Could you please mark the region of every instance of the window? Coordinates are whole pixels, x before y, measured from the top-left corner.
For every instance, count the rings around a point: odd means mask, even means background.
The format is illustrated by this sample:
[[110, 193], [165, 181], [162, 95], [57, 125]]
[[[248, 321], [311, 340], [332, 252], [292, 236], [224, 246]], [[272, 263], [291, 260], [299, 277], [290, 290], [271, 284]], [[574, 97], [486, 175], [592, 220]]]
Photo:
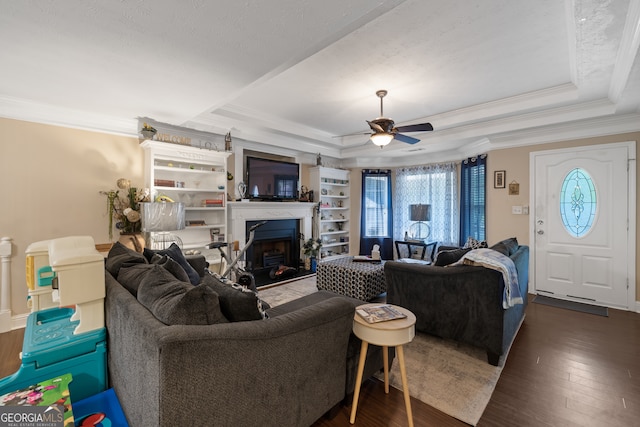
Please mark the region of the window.
[[457, 169], [455, 163], [444, 163], [398, 169], [396, 171], [394, 221], [394, 240], [404, 240], [404, 235], [413, 223], [410, 219], [409, 205], [418, 204], [431, 204], [431, 219], [428, 224], [431, 230], [427, 240], [439, 242], [446, 245], [458, 245], [459, 222], [457, 206]]
[[390, 175], [388, 171], [370, 171], [363, 175], [363, 194], [364, 196], [362, 201], [363, 225], [362, 235], [366, 237], [390, 237], [390, 207], [391, 194]]
[[593, 181], [589, 174], [584, 169], [576, 168], [569, 172], [566, 176], [563, 182], [560, 194], [560, 213], [564, 227], [571, 236], [578, 238], [582, 237], [588, 233], [592, 226], [595, 218], [597, 205], [596, 192]]
[[461, 212], [460, 225], [460, 238], [459, 245], [463, 245], [469, 236], [481, 241], [486, 240], [485, 198], [486, 178], [486, 154], [481, 156], [470, 158], [462, 162], [461, 169], [461, 184], [460, 207]]
[[382, 259], [393, 259], [393, 244], [392, 229], [393, 219], [391, 185], [391, 171], [387, 170], [362, 170], [362, 189], [360, 237], [360, 244], [359, 251], [361, 255], [370, 254], [375, 245], [379, 245]]

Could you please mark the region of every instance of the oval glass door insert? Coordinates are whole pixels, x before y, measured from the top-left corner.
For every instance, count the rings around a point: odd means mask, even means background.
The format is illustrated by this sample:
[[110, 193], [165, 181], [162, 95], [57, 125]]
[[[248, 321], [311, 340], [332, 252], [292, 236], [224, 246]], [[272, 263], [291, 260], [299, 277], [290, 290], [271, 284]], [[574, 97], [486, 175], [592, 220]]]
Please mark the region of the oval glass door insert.
[[595, 185], [589, 173], [585, 170], [581, 168], [575, 168], [568, 173], [564, 179], [560, 194], [560, 213], [563, 225], [569, 234], [576, 238], [584, 237], [592, 227], [595, 220], [597, 209], [597, 201]]

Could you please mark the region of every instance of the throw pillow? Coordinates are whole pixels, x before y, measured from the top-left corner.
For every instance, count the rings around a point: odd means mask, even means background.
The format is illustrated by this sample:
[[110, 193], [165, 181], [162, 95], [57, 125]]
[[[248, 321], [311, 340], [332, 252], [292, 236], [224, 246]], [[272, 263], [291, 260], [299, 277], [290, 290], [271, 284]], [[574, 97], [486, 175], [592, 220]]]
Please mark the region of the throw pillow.
[[513, 238], [506, 239], [501, 242], [502, 243], [508, 248], [509, 252], [508, 256], [512, 255], [517, 251], [519, 247], [519, 242], [518, 244], [517, 238], [513, 237]]
[[117, 277], [120, 269], [123, 265], [140, 264], [146, 264], [147, 261], [143, 254], [130, 249], [118, 242], [115, 242], [109, 252], [105, 264], [105, 268], [111, 273], [113, 277]]
[[436, 266], [446, 266], [454, 263], [461, 259], [465, 254], [471, 250], [471, 248], [459, 248], [461, 249], [448, 250], [439, 252], [436, 257], [434, 264]]
[[176, 261], [166, 255], [154, 254], [150, 260], [150, 264], [155, 264], [161, 266], [171, 273], [177, 280], [184, 282], [190, 282], [190, 278], [180, 264]]
[[204, 286], [192, 286], [187, 282], [177, 281], [174, 276], [161, 266], [153, 265], [148, 273], [142, 280], [138, 289], [137, 299], [143, 305], [159, 320], [168, 325], [203, 325], [221, 323], [226, 323], [227, 319], [221, 313], [218, 296], [212, 289]]
[[184, 270], [188, 274], [189, 280], [193, 285], [197, 285], [201, 279], [199, 275], [195, 270], [188, 262], [177, 244], [172, 243], [170, 247], [165, 249], [157, 250], [153, 250], [145, 248], [143, 253], [147, 260], [151, 260], [154, 253], [162, 255], [167, 255], [178, 263]]
[[142, 280], [150, 272], [153, 265], [149, 264], [134, 264], [132, 265], [124, 266], [120, 269], [116, 280], [133, 295], [137, 297], [139, 287]]
[[510, 257], [512, 255], [518, 250], [519, 246], [517, 238], [513, 237], [514, 238], [509, 238], [501, 241], [497, 243], [490, 248], [498, 251], [505, 255]]
[[509, 249], [503, 242], [499, 242], [489, 248], [496, 251], [497, 251], [506, 256], [509, 256]]
[[488, 248], [488, 246], [486, 241], [480, 241], [470, 236], [469, 236], [463, 248], [469, 248], [473, 249]]
[[213, 273], [205, 275], [201, 286], [205, 285], [213, 290], [219, 296], [220, 306], [223, 314], [230, 322], [241, 321], [247, 321], [264, 319], [268, 318], [265, 303], [261, 301], [256, 292], [246, 287], [241, 286], [219, 276]]

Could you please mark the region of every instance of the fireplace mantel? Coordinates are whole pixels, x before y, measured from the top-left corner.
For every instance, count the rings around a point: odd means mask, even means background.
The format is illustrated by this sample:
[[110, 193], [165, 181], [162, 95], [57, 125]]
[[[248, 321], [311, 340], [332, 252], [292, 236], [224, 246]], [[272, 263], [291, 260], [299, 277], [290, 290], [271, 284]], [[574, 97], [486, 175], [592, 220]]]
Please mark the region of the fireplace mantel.
[[227, 237], [227, 241], [231, 242], [235, 240], [239, 241], [240, 249], [245, 245], [246, 221], [276, 220], [281, 219], [300, 219], [300, 230], [306, 238], [310, 238], [312, 234], [313, 209], [318, 204], [307, 202], [228, 202], [228, 210], [229, 234]]

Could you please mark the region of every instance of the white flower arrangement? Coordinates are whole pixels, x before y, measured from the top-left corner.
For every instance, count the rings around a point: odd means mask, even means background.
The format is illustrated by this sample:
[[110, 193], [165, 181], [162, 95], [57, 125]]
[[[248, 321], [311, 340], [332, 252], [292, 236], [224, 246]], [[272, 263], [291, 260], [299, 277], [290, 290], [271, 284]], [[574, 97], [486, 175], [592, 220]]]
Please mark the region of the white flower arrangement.
[[317, 257], [322, 246], [322, 242], [320, 239], [316, 239], [310, 238], [304, 243], [303, 247], [303, 251], [306, 256], [313, 257]]

